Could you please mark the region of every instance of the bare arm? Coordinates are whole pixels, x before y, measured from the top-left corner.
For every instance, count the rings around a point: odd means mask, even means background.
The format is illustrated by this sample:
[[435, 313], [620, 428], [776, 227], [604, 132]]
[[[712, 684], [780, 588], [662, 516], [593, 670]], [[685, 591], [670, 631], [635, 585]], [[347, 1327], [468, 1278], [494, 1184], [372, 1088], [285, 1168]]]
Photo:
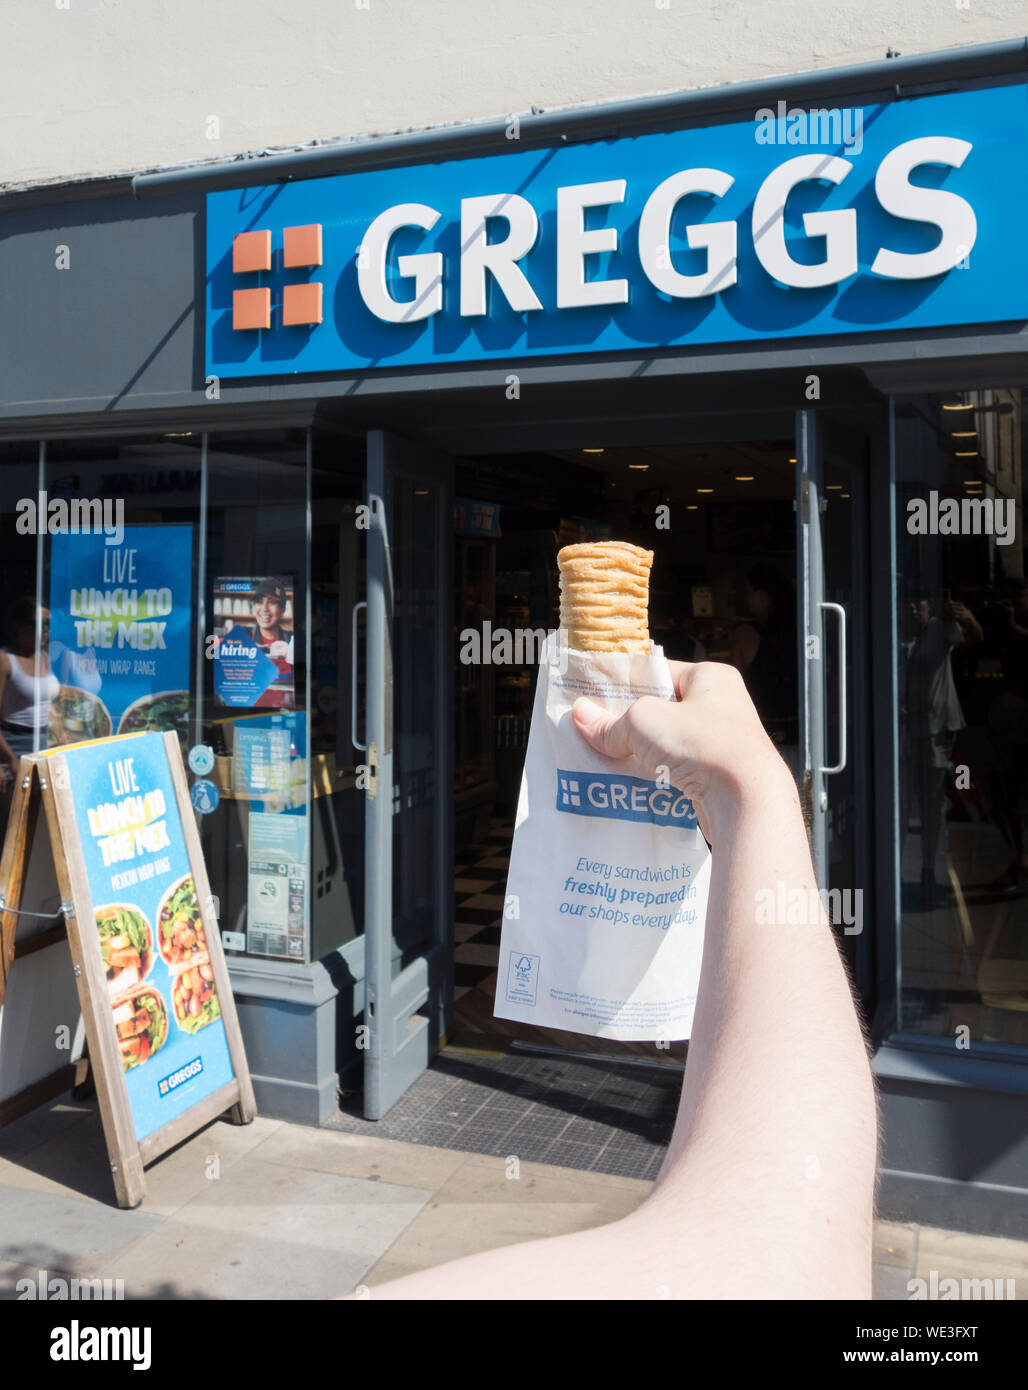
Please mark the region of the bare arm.
[[[375, 1288], [373, 1298], [838, 1298], [870, 1298], [872, 1221], [877, 1138], [875, 1098], [865, 1045], [838, 949], [817, 898], [807, 839], [793, 780], [764, 732], [738, 673], [726, 665], [674, 665], [681, 704], [645, 698], [616, 720], [583, 700], [575, 708], [576, 723], [597, 750], [651, 776], [658, 763], [669, 766], [671, 782], [692, 797], [713, 852], [706, 934], [696, 1016], [676, 1126], [661, 1175], [646, 1201], [632, 1215], [603, 1227], [479, 1254]], [[794, 924], [763, 920], [778, 909], [783, 893]]]

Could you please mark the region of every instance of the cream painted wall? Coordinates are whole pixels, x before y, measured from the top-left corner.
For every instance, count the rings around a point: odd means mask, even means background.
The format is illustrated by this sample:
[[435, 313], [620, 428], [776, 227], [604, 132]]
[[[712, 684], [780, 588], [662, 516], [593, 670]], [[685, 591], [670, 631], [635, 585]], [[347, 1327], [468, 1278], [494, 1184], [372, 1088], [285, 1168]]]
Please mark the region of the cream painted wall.
[[1018, 37], [1028, 32], [1026, 0], [698, 0], [0, 0], [0, 188], [233, 156], [241, 151], [496, 117], [538, 106], [555, 108], [884, 58], [889, 47], [907, 54]]

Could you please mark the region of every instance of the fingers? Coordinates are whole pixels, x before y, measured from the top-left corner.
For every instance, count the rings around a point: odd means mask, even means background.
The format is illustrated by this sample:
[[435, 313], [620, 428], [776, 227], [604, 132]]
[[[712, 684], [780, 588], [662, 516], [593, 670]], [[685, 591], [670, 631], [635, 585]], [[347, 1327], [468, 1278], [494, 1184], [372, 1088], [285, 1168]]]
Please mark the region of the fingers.
[[624, 714], [619, 716], [604, 710], [587, 697], [580, 697], [575, 703], [572, 710], [573, 721], [580, 732], [593, 749], [604, 756], [616, 760], [627, 758], [632, 753], [631, 732]]
[[668, 660], [668, 665], [672, 679], [673, 685], [679, 700], [685, 699], [690, 684], [701, 663], [688, 663], [675, 660]]

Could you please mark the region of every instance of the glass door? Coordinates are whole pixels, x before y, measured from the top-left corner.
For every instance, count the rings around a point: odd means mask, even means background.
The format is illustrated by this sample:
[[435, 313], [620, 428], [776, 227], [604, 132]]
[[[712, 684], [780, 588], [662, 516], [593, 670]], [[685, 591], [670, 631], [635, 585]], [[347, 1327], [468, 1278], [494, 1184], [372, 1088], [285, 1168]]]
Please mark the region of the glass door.
[[813, 412], [800, 412], [797, 435], [797, 505], [802, 607], [800, 654], [802, 790], [819, 887], [860, 989], [870, 981], [865, 954], [871, 945], [864, 926], [870, 922], [870, 751], [868, 730], [867, 491], [869, 444], [867, 437]]
[[365, 1022], [369, 1030], [364, 1065], [364, 1114], [369, 1119], [381, 1118], [423, 1070], [443, 1039], [453, 995], [451, 802], [452, 796], [452, 632], [449, 603], [453, 521], [452, 464], [448, 458], [380, 430], [368, 434], [368, 490], [366, 714], [365, 757], [370, 774], [366, 791], [365, 926]]

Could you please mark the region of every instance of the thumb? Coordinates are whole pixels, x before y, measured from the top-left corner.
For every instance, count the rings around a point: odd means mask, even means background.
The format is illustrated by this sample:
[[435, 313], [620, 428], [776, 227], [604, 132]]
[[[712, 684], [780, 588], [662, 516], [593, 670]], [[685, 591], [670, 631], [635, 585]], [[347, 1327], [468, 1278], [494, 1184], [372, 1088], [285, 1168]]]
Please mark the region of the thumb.
[[607, 711], [586, 697], [579, 697], [572, 709], [573, 721], [581, 734], [593, 749], [604, 756], [616, 760], [626, 758], [631, 754], [629, 732], [623, 717]]

